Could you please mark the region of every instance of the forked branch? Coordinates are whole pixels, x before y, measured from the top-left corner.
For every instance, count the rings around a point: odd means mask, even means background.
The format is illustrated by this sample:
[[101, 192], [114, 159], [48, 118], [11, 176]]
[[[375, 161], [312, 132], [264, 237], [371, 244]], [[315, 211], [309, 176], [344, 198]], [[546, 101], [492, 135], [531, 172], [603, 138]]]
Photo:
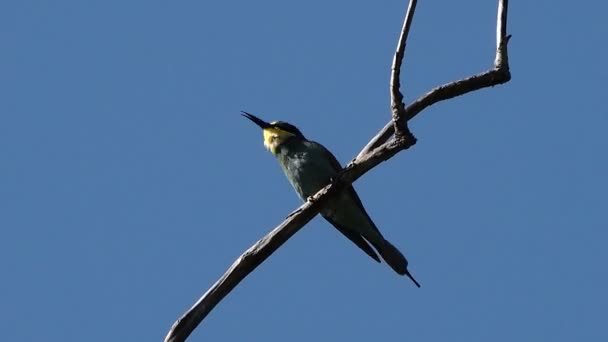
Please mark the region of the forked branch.
[[483, 73], [443, 85], [433, 89], [406, 107], [400, 89], [400, 72], [408, 34], [416, 5], [416, 0], [410, 0], [393, 62], [391, 77], [391, 101], [392, 119], [363, 149], [354, 161], [347, 165], [339, 176], [291, 214], [278, 226], [242, 254], [218, 281], [181, 317], [175, 322], [165, 338], [165, 342], [180, 342], [185, 340], [218, 303], [250, 273], [315, 216], [326, 203], [330, 199], [378, 164], [389, 159], [399, 152], [408, 148], [416, 142], [407, 127], [407, 122], [426, 108], [438, 102], [471, 92], [479, 89], [504, 83], [510, 80], [507, 51], [509, 37], [506, 33], [507, 8], [508, 0], [499, 0], [497, 24], [497, 48], [494, 68]]
[[[426, 108], [438, 102], [453, 98], [476, 90], [501, 84], [508, 82], [511, 78], [508, 61], [507, 45], [511, 36], [507, 34], [507, 18], [508, 0], [499, 0], [496, 31], [497, 41], [496, 54], [493, 68], [484, 72], [461, 80], [448, 83], [437, 87], [428, 92], [403, 109], [403, 112], [396, 116], [394, 107], [400, 108], [404, 104], [398, 105], [392, 100], [391, 107], [393, 110], [393, 120], [389, 121], [368, 143], [355, 158], [355, 162], [363, 156], [389, 140], [394, 134], [396, 125], [399, 125], [400, 120], [405, 119], [406, 123]], [[402, 101], [403, 95], [397, 98]], [[390, 89], [394, 92], [394, 86]]]

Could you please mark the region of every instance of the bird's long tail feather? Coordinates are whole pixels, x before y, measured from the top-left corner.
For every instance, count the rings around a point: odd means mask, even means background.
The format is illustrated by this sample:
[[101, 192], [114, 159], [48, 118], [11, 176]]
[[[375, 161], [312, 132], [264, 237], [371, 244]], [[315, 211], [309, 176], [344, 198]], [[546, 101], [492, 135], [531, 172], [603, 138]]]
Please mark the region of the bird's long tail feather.
[[381, 256], [392, 269], [400, 275], [404, 275], [411, 279], [418, 288], [420, 285], [408, 270], [407, 268], [408, 262], [404, 255], [395, 247], [391, 243], [384, 239], [381, 245], [375, 244], [373, 246], [377, 249]]

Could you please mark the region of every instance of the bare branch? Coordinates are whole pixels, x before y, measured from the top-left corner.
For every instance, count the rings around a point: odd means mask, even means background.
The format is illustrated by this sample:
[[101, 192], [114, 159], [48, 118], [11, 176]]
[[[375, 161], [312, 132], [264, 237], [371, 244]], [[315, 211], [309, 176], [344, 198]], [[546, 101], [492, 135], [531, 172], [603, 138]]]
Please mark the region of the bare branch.
[[390, 88], [391, 94], [391, 105], [392, 117], [396, 132], [402, 136], [412, 136], [408, 129], [404, 114], [404, 110], [405, 106], [403, 100], [403, 95], [401, 91], [400, 74], [405, 53], [405, 49], [412, 20], [414, 15], [417, 2], [416, 0], [410, 0], [405, 17], [400, 37], [397, 46], [392, 65], [391, 72]]
[[[393, 122], [396, 126], [401, 120], [399, 118], [403, 116], [404, 105], [403, 100], [403, 96], [400, 90], [401, 86], [400, 81], [400, 73], [405, 51], [406, 44], [417, 3], [417, 0], [410, 0], [405, 16], [400, 36], [398, 42], [391, 69], [390, 87], [391, 99], [391, 110], [393, 114]], [[363, 154], [368, 152], [386, 142], [393, 135], [393, 131], [385, 131], [385, 134], [380, 134], [371, 139], [356, 158], [359, 159]]]
[[347, 166], [333, 182], [318, 192], [312, 199], [301, 206], [277, 227], [257, 242], [240, 256], [217, 282], [178, 320], [174, 324], [166, 337], [164, 342], [173, 342], [184, 341], [217, 304], [230, 292], [250, 273], [307, 223], [318, 214], [320, 210], [331, 198], [375, 166], [384, 161], [389, 159], [401, 150], [406, 149], [406, 145], [396, 142], [386, 145], [358, 161]]
[[263, 238], [258, 241], [238, 258], [225, 273], [172, 327], [165, 339], [166, 342], [171, 341], [184, 341], [217, 304], [230, 292], [250, 273], [265, 260], [286, 241], [298, 231], [316, 215], [319, 210], [313, 207], [313, 203], [307, 202], [295, 211], [299, 214], [297, 215], [291, 215], [280, 225], [274, 229]]
[[[499, 0], [497, 22], [497, 46], [494, 67], [487, 71], [465, 79], [445, 84], [435, 88], [419, 98], [404, 109], [404, 116], [408, 122], [424, 109], [438, 102], [456, 97], [472, 91], [505, 83], [509, 81], [511, 77], [509, 69], [508, 60], [507, 47], [510, 36], [506, 34], [508, 0]], [[390, 120], [370, 141], [361, 151], [354, 160], [357, 160], [387, 141], [393, 136], [394, 131], [394, 122]]]
[[[494, 68], [486, 72], [440, 86], [435, 88], [406, 107], [403, 103], [403, 97], [400, 92], [399, 75], [407, 37], [416, 2], [412, 0], [409, 5], [392, 68], [391, 89], [393, 119], [367, 144], [354, 161], [347, 165], [340, 175], [299, 208], [288, 216], [286, 220], [242, 254], [225, 273], [173, 326], [165, 338], [165, 342], [183, 342], [217, 304], [250, 273], [317, 214], [330, 199], [378, 164], [391, 158], [397, 153], [410, 147], [415, 141], [407, 129], [406, 123], [423, 110], [435, 103], [480, 89], [504, 83], [510, 80], [507, 51], [507, 44], [510, 37], [506, 34], [507, 0], [499, 0], [497, 24], [497, 49]], [[389, 140], [396, 128], [406, 134], [395, 134], [395, 139]]]
[[498, 8], [497, 18], [496, 41], [496, 54], [494, 66], [497, 69], [506, 69], [508, 72], [508, 57], [507, 48], [508, 42], [511, 36], [507, 34], [507, 23], [508, 1], [499, 1]]

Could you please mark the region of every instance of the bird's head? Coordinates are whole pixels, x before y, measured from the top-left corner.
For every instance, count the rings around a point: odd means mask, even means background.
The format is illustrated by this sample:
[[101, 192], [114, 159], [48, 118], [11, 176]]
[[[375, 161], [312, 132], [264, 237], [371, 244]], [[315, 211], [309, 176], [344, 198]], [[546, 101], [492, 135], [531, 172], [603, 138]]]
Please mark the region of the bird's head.
[[298, 128], [288, 123], [280, 121], [276, 121], [268, 123], [251, 114], [243, 111], [241, 114], [263, 129], [264, 145], [271, 153], [276, 154], [277, 152], [277, 148], [289, 139], [294, 138], [302, 140], [306, 140], [305, 138]]

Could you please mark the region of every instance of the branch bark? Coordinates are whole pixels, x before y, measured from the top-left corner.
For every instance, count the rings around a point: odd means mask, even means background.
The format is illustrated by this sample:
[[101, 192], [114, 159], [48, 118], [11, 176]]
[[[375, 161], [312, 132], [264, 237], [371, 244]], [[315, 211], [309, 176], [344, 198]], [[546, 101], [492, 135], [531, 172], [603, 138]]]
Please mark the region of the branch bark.
[[494, 68], [483, 73], [436, 87], [406, 107], [403, 102], [403, 96], [400, 90], [400, 71], [410, 26], [412, 21], [417, 1], [410, 0], [393, 62], [391, 76], [391, 100], [392, 120], [368, 143], [354, 160], [346, 166], [339, 176], [291, 214], [280, 224], [241, 255], [214, 285], [181, 317], [175, 322], [165, 338], [165, 342], [183, 342], [221, 300], [227, 295], [248, 275], [315, 216], [330, 199], [378, 164], [391, 158], [396, 154], [412, 146], [416, 141], [407, 127], [407, 122], [426, 108], [438, 102], [471, 92], [479, 89], [504, 83], [510, 80], [507, 51], [507, 44], [510, 37], [506, 33], [507, 5], [509, 0], [499, 0], [497, 24], [497, 48]]
[[415, 142], [415, 139], [409, 130], [405, 116], [405, 105], [403, 101], [403, 95], [401, 91], [401, 85], [400, 80], [401, 68], [404, 58], [407, 41], [417, 2], [416, 0], [410, 0], [408, 7], [394, 57], [391, 70], [390, 87], [392, 117], [395, 134], [398, 137], [403, 137], [407, 139], [412, 146]]
[[[508, 82], [511, 78], [508, 61], [508, 55], [507, 46], [511, 36], [507, 34], [507, 18], [508, 0], [499, 0], [498, 5], [497, 25], [496, 29], [497, 37], [497, 45], [495, 59], [493, 68], [482, 73], [457, 81], [444, 84], [433, 89], [416, 100], [403, 110], [403, 117], [408, 121], [415, 117], [416, 115], [428, 107], [438, 102], [453, 98], [476, 90], [501, 84]], [[355, 159], [355, 161], [367, 154], [390, 139], [394, 134], [394, 119], [384, 126], [368, 143], [360, 152]]]

